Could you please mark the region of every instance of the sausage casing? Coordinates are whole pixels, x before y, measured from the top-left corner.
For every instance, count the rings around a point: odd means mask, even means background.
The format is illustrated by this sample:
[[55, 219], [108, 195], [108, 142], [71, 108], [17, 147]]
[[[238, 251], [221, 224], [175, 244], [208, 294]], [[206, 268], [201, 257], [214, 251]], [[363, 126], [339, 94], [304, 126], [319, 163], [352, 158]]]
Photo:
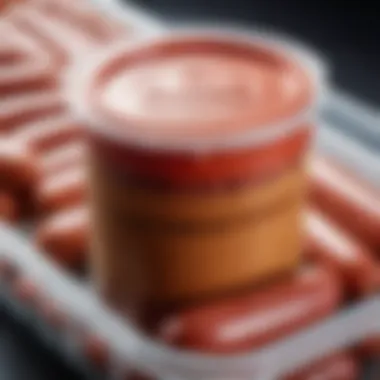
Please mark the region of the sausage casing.
[[81, 132], [82, 130], [80, 124], [73, 119], [70, 115], [66, 114], [54, 115], [51, 117], [29, 123], [16, 131], [11, 137], [30, 145], [34, 151], [43, 152], [69, 142], [81, 136]]
[[42, 181], [37, 191], [37, 204], [39, 209], [44, 212], [52, 212], [69, 208], [77, 204], [81, 204], [85, 200], [86, 196], [87, 173], [82, 166], [79, 166], [74, 168], [70, 168], [64, 171], [48, 177]]
[[350, 296], [364, 296], [377, 290], [380, 286], [379, 279], [379, 271], [380, 267], [376, 261], [372, 253], [367, 247], [336, 225], [324, 215], [314, 209], [309, 209], [306, 218], [306, 234], [307, 245], [306, 249], [307, 255], [312, 261], [330, 266], [340, 274], [346, 287], [347, 291]]
[[71, 143], [65, 144], [53, 150], [48, 151], [40, 157], [39, 164], [43, 175], [51, 175], [51, 174], [66, 170], [69, 168], [81, 165], [84, 163], [86, 155], [86, 149], [85, 145], [81, 142], [73, 142]]
[[87, 207], [84, 206], [63, 211], [53, 215], [41, 223], [38, 228], [36, 238], [37, 244], [41, 247], [56, 260], [66, 267], [78, 267], [84, 264], [85, 260], [85, 255], [88, 251], [89, 239], [89, 220]]
[[321, 360], [304, 369], [293, 375], [287, 377], [283, 380], [314, 380], [318, 379], [323, 380], [358, 380], [360, 373], [359, 365], [353, 356], [347, 353], [340, 353]]
[[310, 190], [311, 202], [343, 227], [373, 248], [380, 248], [380, 196], [374, 191], [336, 166], [332, 166], [330, 162], [320, 158], [315, 158], [311, 165], [310, 178], [311, 183]]
[[341, 297], [341, 291], [340, 282], [332, 271], [321, 267], [313, 267], [309, 268], [302, 268], [299, 273], [281, 282], [260, 290], [235, 298], [218, 301], [212, 304], [180, 311], [175, 315], [165, 318], [159, 326], [159, 334], [166, 342], [183, 347], [209, 352], [224, 353], [230, 353], [253, 349], [274, 341], [325, 317], [334, 311], [340, 303]]

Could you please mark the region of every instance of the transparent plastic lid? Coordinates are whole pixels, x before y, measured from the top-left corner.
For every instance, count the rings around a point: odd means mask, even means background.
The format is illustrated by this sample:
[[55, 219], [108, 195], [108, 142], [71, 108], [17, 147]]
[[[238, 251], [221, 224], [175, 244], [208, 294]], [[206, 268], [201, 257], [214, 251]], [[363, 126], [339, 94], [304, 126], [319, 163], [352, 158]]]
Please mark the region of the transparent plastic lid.
[[[91, 132], [110, 140], [117, 142], [125, 141], [145, 148], [186, 151], [214, 151], [267, 144], [285, 136], [299, 128], [303, 128], [313, 122], [320, 98], [326, 87], [326, 70], [320, 59], [303, 47], [284, 38], [273, 35], [235, 30], [206, 28], [193, 30], [186, 28], [167, 34], [165, 38], [155, 36], [141, 39], [128, 44], [116, 44], [91, 57], [88, 61], [75, 65], [67, 75], [65, 88], [72, 108], [79, 118], [87, 121]], [[94, 107], [93, 95], [99, 90], [99, 83], [104, 83], [103, 76], [119, 70], [123, 65], [135, 60], [140, 61], [153, 51], [155, 55], [159, 49], [167, 50], [170, 45], [179, 51], [181, 44], [193, 44], [190, 49], [194, 50], [194, 41], [201, 45], [213, 44], [218, 46], [219, 50], [238, 46], [242, 49], [264, 49], [260, 52], [262, 61], [268, 60], [269, 52], [282, 56], [289, 62], [296, 62], [299, 67], [306, 71], [313, 96], [310, 101], [286, 115], [286, 110], [280, 121], [265, 123], [265, 116], [262, 120], [263, 125], [255, 126], [251, 123], [248, 127], [239, 127], [229, 133], [220, 133], [220, 129], [215, 129], [218, 133], [200, 134], [193, 133], [196, 128], [181, 129], [167, 128], [165, 133], [155, 133], [160, 127], [153, 122], [147, 123], [151, 128], [142, 128], [142, 122], [136, 122], [136, 118], [124, 118], [119, 115], [110, 117], [111, 112], [104, 112], [105, 107], [99, 107], [99, 100]], [[287, 88], [288, 95], [298, 90], [291, 79], [296, 69], [292, 68], [286, 71], [288, 66], [273, 68], [274, 64], [270, 62], [272, 67], [266, 72], [272, 85], [277, 81]], [[141, 74], [142, 68], [147, 67], [148, 80], [152, 78], [154, 70], [145, 61], [130, 70], [135, 77]], [[118, 96], [118, 103], [125, 104], [125, 108], [142, 106], [135, 103], [135, 98]], [[272, 89], [270, 96], [279, 97], [283, 103], [285, 97], [278, 83]], [[268, 102], [268, 115], [276, 110], [275, 102]], [[170, 77], [170, 84], [164, 83], [171, 90], [179, 84]], [[260, 115], [266, 107], [263, 103], [258, 109]], [[281, 72], [276, 80], [273, 73], [276, 69]], [[174, 110], [176, 117], [182, 118], [182, 113]], [[261, 70], [256, 70], [257, 77], [263, 77]], [[127, 83], [122, 85], [118, 84], [119, 89], [131, 85]], [[204, 104], [197, 99], [198, 106], [203, 108]], [[227, 75], [221, 75], [225, 85]], [[197, 120], [197, 115], [191, 115], [190, 119]], [[165, 122], [161, 122], [161, 126], [165, 126]], [[168, 62], [167, 56], [164, 61]], [[149, 110], [153, 113], [153, 108]], [[270, 116], [266, 119], [271, 120]]]

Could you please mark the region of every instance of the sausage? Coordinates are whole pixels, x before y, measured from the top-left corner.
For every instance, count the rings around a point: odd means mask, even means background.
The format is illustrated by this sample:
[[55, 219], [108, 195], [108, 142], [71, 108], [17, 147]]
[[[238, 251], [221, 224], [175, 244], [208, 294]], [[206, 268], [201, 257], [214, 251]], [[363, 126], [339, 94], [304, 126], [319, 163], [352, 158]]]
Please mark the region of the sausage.
[[307, 368], [293, 375], [287, 377], [283, 380], [318, 380], [316, 379], [325, 380], [359, 380], [360, 372], [359, 364], [352, 355], [345, 353], [340, 354], [336, 354], [327, 358], [318, 361]]
[[241, 351], [254, 349], [274, 341], [305, 327], [331, 314], [338, 306], [342, 297], [340, 282], [333, 272], [323, 267], [306, 267], [292, 277], [263, 289], [254, 291], [242, 296], [214, 302], [208, 305], [186, 309], [165, 318], [158, 324], [158, 336], [168, 343], [181, 347], [215, 353], [233, 353]]
[[26, 6], [12, 18], [13, 22], [22, 30], [28, 33], [40, 43], [51, 54], [61, 67], [69, 63], [79, 55], [82, 55], [86, 52], [98, 46], [92, 42], [90, 37], [84, 33], [80, 33], [76, 31], [70, 26], [59, 23], [43, 12], [36, 7]]
[[21, 190], [30, 189], [35, 187], [39, 178], [37, 158], [35, 156], [27, 147], [22, 144], [13, 141], [7, 138], [2, 138], [0, 141], [0, 186], [8, 189]]
[[47, 32], [40, 24], [45, 21], [41, 19], [40, 14], [30, 7], [23, 7], [23, 9], [13, 13], [12, 16], [12, 23], [25, 34], [31, 37], [36, 44], [47, 54], [49, 58], [58, 69], [61, 69], [69, 63], [71, 58], [63, 47], [57, 43], [54, 37], [52, 37], [52, 33]]
[[43, 12], [55, 21], [63, 23], [75, 29], [80, 33], [86, 34], [93, 40], [97, 42], [107, 43], [112, 41], [116, 38], [120, 37], [126, 33], [126, 27], [108, 18], [103, 16], [98, 12], [90, 4], [75, 2], [64, 2], [47, 0], [49, 1], [39, 1], [38, 4]]
[[69, 168], [82, 165], [84, 163], [86, 155], [86, 148], [84, 144], [80, 142], [74, 142], [62, 145], [58, 148], [48, 152], [41, 157], [39, 161], [40, 168], [43, 175], [49, 175], [53, 173], [57, 173], [61, 171], [66, 170]]
[[380, 248], [380, 197], [376, 192], [362, 182], [348, 174], [342, 169], [332, 165], [324, 159], [316, 158], [311, 165], [310, 179], [311, 183], [310, 195], [310, 199], [312, 203], [351, 233], [374, 249]]
[[15, 222], [17, 219], [18, 214], [18, 210], [16, 201], [12, 195], [10, 193], [3, 191], [0, 190], [0, 218], [9, 222]]
[[36, 151], [41, 152], [54, 148], [60, 145], [71, 141], [81, 136], [82, 129], [79, 123], [74, 120], [70, 115], [66, 114], [54, 115], [48, 118], [44, 118], [43, 120], [38, 120], [28, 124], [22, 128], [18, 129], [15, 133], [12, 134], [12, 138], [28, 144]]
[[352, 236], [348, 234], [319, 212], [314, 209], [309, 209], [306, 218], [306, 249], [307, 257], [318, 263], [328, 265], [335, 269], [341, 276], [349, 295], [356, 296], [364, 296], [374, 292], [379, 289], [379, 273], [380, 267], [372, 253], [368, 248]]
[[[4, 42], [0, 44], [0, 55], [2, 64], [0, 67], [0, 95], [12, 95], [34, 91], [51, 89], [57, 87], [57, 67], [47, 55], [45, 51], [41, 50], [37, 44], [26, 34], [24, 34], [12, 24], [3, 20], [0, 26], [0, 32], [4, 37]], [[10, 51], [9, 45], [12, 47]]]
[[89, 241], [89, 219], [87, 207], [83, 206], [61, 212], [50, 217], [39, 225], [36, 234], [36, 244], [41, 247], [55, 259], [66, 267], [77, 267], [82, 266], [85, 261], [85, 256], [88, 251]]
[[42, 182], [37, 190], [37, 207], [44, 212], [52, 212], [71, 207], [84, 201], [86, 194], [86, 177], [87, 179], [86, 172], [81, 166], [74, 168], [70, 168], [64, 171], [51, 176], [42, 181]]
[[59, 114], [65, 111], [65, 104], [59, 93], [54, 91], [46, 91], [48, 92], [33, 93], [20, 96], [15, 96], [2, 100], [0, 110], [0, 131], [9, 131], [24, 124], [35, 121], [41, 118], [45, 118], [50, 116]]

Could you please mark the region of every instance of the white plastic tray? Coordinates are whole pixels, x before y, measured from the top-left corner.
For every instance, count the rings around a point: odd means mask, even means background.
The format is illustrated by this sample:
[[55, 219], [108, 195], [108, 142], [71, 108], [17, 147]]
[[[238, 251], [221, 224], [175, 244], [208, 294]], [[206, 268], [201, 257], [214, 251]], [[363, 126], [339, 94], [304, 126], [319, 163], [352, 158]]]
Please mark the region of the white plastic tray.
[[[33, 328], [44, 338], [47, 343], [56, 348], [71, 362], [81, 367], [92, 380], [97, 376], [81, 354], [80, 340], [76, 340], [84, 326], [107, 344], [113, 357], [107, 376], [113, 379], [125, 379], [125, 373], [131, 369], [141, 370], [156, 379], [177, 380], [273, 380], [281, 377], [288, 372], [302, 367], [324, 356], [352, 345], [368, 336], [380, 333], [380, 296], [365, 300], [314, 326], [310, 329], [298, 333], [262, 350], [242, 355], [225, 356], [221, 357], [185, 352], [159, 344], [147, 338], [104, 306], [93, 291], [78, 280], [69, 276], [51, 261], [41, 259], [41, 255], [20, 232], [4, 223], [0, 223], [0, 259], [5, 259], [14, 264], [23, 275], [36, 282], [46, 297], [50, 297], [71, 317], [70, 322], [60, 334], [48, 328], [37, 313], [15, 302], [6, 284], [2, 284], [0, 294], [5, 306], [15, 315]], [[375, 186], [380, 186], [380, 157], [365, 148], [355, 140], [340, 133], [343, 127], [336, 120], [350, 120], [350, 130], [370, 135], [376, 134], [376, 124], [379, 119], [377, 111], [360, 105], [342, 94], [330, 93], [326, 102], [325, 110], [336, 115], [335, 119], [323, 113], [322, 127], [317, 139], [317, 149], [349, 166], [360, 175], [373, 182]], [[157, 34], [165, 29], [160, 23], [139, 12], [136, 8], [108, 1], [92, 0], [112, 15], [140, 28], [146, 28]]]

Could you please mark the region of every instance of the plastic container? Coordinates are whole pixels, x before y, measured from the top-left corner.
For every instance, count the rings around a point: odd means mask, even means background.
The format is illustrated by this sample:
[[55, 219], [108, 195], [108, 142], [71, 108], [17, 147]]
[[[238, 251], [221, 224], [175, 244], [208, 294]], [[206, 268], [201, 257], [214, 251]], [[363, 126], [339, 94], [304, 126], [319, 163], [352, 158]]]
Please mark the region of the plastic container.
[[[230, 292], [291, 271], [297, 267], [302, 248], [300, 211], [304, 204], [306, 183], [305, 164], [314, 129], [316, 111], [321, 92], [325, 85], [325, 70], [311, 53], [273, 37], [229, 31], [177, 31], [164, 37], [146, 40], [135, 45], [112, 48], [93, 61], [84, 80], [77, 85], [82, 68], [72, 70], [69, 80], [69, 91], [72, 107], [84, 124], [89, 125], [91, 190], [94, 208], [93, 259], [94, 278], [102, 293], [121, 309], [144, 309], [157, 304], [186, 301]], [[275, 235], [287, 243], [279, 245]]]
[[[205, 355], [173, 349], [150, 340], [112, 312], [98, 299], [90, 287], [69, 275], [49, 260], [41, 260], [41, 253], [32, 246], [29, 239], [24, 237], [21, 230], [2, 223], [0, 227], [0, 271], [5, 274], [1, 277], [0, 298], [6, 310], [36, 331], [41, 336], [49, 332], [56, 344], [50, 346], [55, 348], [73, 365], [82, 368], [90, 379], [96, 379], [93, 369], [86, 357], [80, 339], [83, 335], [83, 326], [109, 348], [110, 361], [106, 371], [109, 378], [125, 380], [125, 374], [132, 370], [138, 370], [146, 373], [155, 379], [175, 380], [226, 380], [232, 378], [236, 380], [270, 380], [283, 379], [288, 373], [297, 371], [336, 352], [340, 352], [369, 336], [380, 333], [380, 297], [376, 296], [359, 303], [306, 331], [302, 331], [291, 337], [261, 350], [240, 355], [225, 356]], [[379, 159], [376, 155], [365, 150], [361, 145], [337, 132], [337, 127], [332, 134], [331, 121], [325, 120], [318, 135], [317, 146], [319, 151], [349, 166], [364, 178], [377, 180], [374, 185], [378, 184], [377, 170], [375, 165]], [[58, 331], [50, 331], [46, 322], [46, 307], [33, 311], [17, 302], [11, 294], [10, 280], [18, 273], [35, 282], [47, 300], [52, 300], [55, 310], [64, 311], [64, 323]], [[129, 12], [127, 6], [122, 13], [122, 7], [118, 5], [109, 12], [121, 18]], [[368, 120], [369, 113], [358, 106], [355, 116], [363, 120]], [[335, 113], [342, 112], [337, 107]], [[376, 126], [368, 124], [368, 129]], [[359, 130], [361, 124], [356, 124]], [[147, 20], [143, 14], [142, 19]], [[157, 24], [153, 19], [153, 25]], [[48, 344], [52, 344], [51, 338]]]

